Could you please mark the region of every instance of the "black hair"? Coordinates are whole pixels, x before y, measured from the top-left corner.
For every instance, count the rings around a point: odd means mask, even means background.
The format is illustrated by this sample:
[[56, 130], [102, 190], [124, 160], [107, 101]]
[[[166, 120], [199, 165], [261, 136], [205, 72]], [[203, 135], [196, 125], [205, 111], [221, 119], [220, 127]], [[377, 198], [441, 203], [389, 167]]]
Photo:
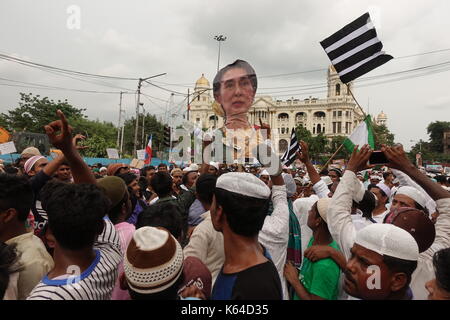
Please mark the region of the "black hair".
[[327, 176], [329, 172], [327, 169], [322, 169], [319, 173], [320, 176]]
[[444, 290], [450, 293], [450, 267], [449, 269], [450, 263], [450, 248], [446, 248], [439, 251], [434, 254], [433, 259], [433, 263], [436, 277], [436, 281], [439, 287]]
[[447, 182], [447, 178], [446, 177], [442, 175], [439, 175], [435, 177], [435, 178], [437, 182], [437, 183], [444, 184]]
[[380, 192], [382, 196], [387, 198], [386, 203], [386, 204], [389, 203], [389, 198], [383, 190], [376, 185], [372, 184], [370, 184], [368, 188], [369, 191], [374, 188], [377, 188]]
[[40, 191], [39, 196], [39, 198], [41, 202], [42, 209], [46, 210], [48, 202], [52, 194], [58, 189], [65, 185], [65, 183], [59, 180], [55, 179], [52, 180], [47, 182], [44, 186]]
[[16, 250], [16, 244], [8, 245], [4, 243], [0, 243], [0, 300], [3, 300], [7, 287], [8, 289], [10, 275], [20, 270], [21, 267], [18, 264], [19, 257]]
[[180, 239], [183, 234], [183, 224], [182, 213], [177, 205], [171, 202], [163, 202], [158, 204], [158, 203], [148, 207], [139, 215], [136, 225], [136, 229], [146, 226], [157, 227], [162, 227], [168, 230], [176, 239]]
[[194, 173], [198, 174], [198, 172], [196, 171], [189, 171], [185, 173], [182, 178], [182, 184], [186, 186], [187, 188], [188, 178], [189, 174]]
[[109, 200], [101, 189], [95, 185], [87, 184], [66, 184], [56, 189], [49, 198], [46, 206], [46, 210], [48, 215], [48, 222], [50, 230], [61, 247], [70, 250], [79, 250], [93, 246], [95, 239], [102, 232], [104, 225], [103, 219], [106, 215], [110, 204]]
[[62, 165], [69, 166], [70, 167], [69, 163], [65, 160], [60, 164], [60, 168]]
[[196, 185], [196, 192], [200, 201], [209, 204], [211, 204], [213, 199], [214, 191], [217, 179], [217, 175], [205, 174], [201, 174], [197, 180]]
[[131, 173], [125, 173], [123, 174], [118, 174], [117, 177], [121, 178], [125, 183], [127, 186], [134, 181], [138, 179], [138, 178], [135, 174]]
[[367, 188], [367, 190], [371, 191], [369, 190], [372, 188], [377, 187], [377, 184], [374, 184], [370, 183]]
[[167, 169], [167, 165], [163, 163], [161, 163], [157, 166], [158, 168], [162, 167], [166, 167]]
[[132, 300], [177, 300], [178, 298], [178, 291], [181, 285], [183, 280], [183, 276], [181, 275], [173, 285], [166, 289], [162, 291], [155, 293], [151, 293], [147, 294], [139, 293], [135, 291], [129, 286], [128, 287], [128, 291]]
[[147, 180], [145, 176], [140, 176], [138, 179], [138, 185], [139, 183], [141, 198], [142, 196], [143, 191], [147, 189], [148, 188], [148, 184]]
[[362, 199], [358, 204], [357, 202], [357, 208], [361, 210], [362, 212], [362, 216], [367, 219], [372, 219], [372, 212], [375, 208], [376, 206], [376, 202], [375, 195], [371, 192], [366, 190]]
[[257, 80], [256, 73], [252, 66], [247, 62], [239, 59], [221, 69], [216, 75], [213, 81], [213, 91], [214, 95], [218, 95], [220, 90], [222, 77], [228, 70], [233, 69], [244, 69], [247, 73], [247, 75], [252, 84], [252, 86], [255, 92], [257, 91]]
[[110, 220], [114, 225], [118, 223], [118, 219], [122, 212], [123, 205], [129, 200], [129, 196], [130, 197], [128, 192], [125, 192], [124, 196], [114, 207], [110, 208], [108, 212], [108, 216]]
[[4, 169], [5, 173], [10, 174], [18, 174], [19, 170], [11, 164], [6, 164], [8, 165], [5, 165], [3, 169]]
[[393, 174], [392, 172], [384, 172], [383, 175], [383, 179], [386, 180], [388, 176], [389, 177], [390, 175], [394, 175]]
[[329, 172], [331, 171], [335, 172], [338, 176], [338, 177], [342, 177], [342, 171], [338, 168], [333, 168], [329, 170]]
[[28, 179], [22, 176], [15, 175], [3, 173], [0, 173], [0, 211], [4, 211], [8, 209], [13, 208], [17, 211], [17, 217], [19, 221], [26, 221], [31, 208], [33, 204], [33, 200], [34, 196], [33, 191]]
[[269, 209], [269, 199], [262, 199], [246, 196], [233, 192], [228, 191], [217, 187], [214, 192], [216, 199], [217, 205], [222, 207], [227, 219], [228, 224], [233, 232], [239, 235], [249, 237], [256, 236], [262, 228], [266, 216]]
[[407, 276], [407, 286], [410, 284], [411, 280], [412, 274], [415, 270], [417, 267], [417, 261], [413, 261], [407, 260], [402, 259], [386, 255], [383, 255], [383, 261], [387, 266], [390, 270], [392, 272], [404, 272]]
[[415, 208], [424, 212], [427, 216], [429, 215], [429, 211], [427, 207], [423, 207], [418, 203], [415, 201], [414, 200], [415, 206]]
[[151, 186], [154, 191], [158, 196], [160, 198], [170, 195], [172, 188], [173, 180], [171, 176], [168, 172], [156, 172], [151, 181]]
[[147, 172], [151, 170], [155, 170], [157, 169], [153, 166], [145, 166], [147, 167], [143, 167], [141, 170], [141, 174], [142, 176], [146, 176]]

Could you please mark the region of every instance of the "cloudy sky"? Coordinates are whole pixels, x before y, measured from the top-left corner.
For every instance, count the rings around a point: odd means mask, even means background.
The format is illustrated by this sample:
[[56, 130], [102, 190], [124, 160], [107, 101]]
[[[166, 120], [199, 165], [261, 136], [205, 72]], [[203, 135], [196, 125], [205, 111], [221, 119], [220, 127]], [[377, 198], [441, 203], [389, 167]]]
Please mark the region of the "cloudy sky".
[[[167, 75], [154, 79], [159, 86], [185, 94], [203, 72], [210, 81], [214, 77], [217, 66], [218, 43], [213, 39], [214, 35], [224, 34], [228, 39], [222, 45], [221, 66], [238, 58], [246, 59], [254, 66], [259, 77], [259, 94], [270, 94], [277, 99], [314, 97], [325, 98], [327, 93], [320, 87], [326, 83], [326, 71], [329, 61], [319, 42], [368, 10], [371, 14], [386, 52], [397, 58], [366, 76], [370, 77], [433, 65], [450, 61], [450, 38], [446, 35], [450, 27], [450, 2], [446, 0], [383, 0], [379, 1], [353, 0], [332, 1], [326, 0], [290, 0], [276, 1], [262, 0], [230, 1], [202, 0], [132, 0], [126, 1], [108, 0], [1, 0], [0, 5], [0, 53], [47, 65], [89, 73], [132, 78], [146, 77], [162, 73]], [[413, 72], [393, 82], [385, 82], [396, 77], [382, 77], [377, 81], [363, 81], [355, 84], [355, 95], [366, 110], [375, 115], [383, 110], [389, 117], [388, 126], [398, 141], [408, 147], [421, 138], [427, 141], [426, 127], [430, 122], [450, 120], [450, 73], [448, 64], [435, 69]], [[89, 118], [117, 122], [118, 116], [119, 91], [129, 89], [131, 93], [136, 90], [137, 80], [96, 79], [76, 76], [66, 77], [0, 59], [0, 113], [18, 106], [19, 92], [31, 92], [57, 100], [67, 98], [75, 107], [86, 108]], [[148, 97], [141, 98], [147, 111], [162, 117], [168, 109], [180, 116], [184, 110], [183, 96], [176, 94], [171, 102], [170, 92], [147, 85], [142, 90]], [[55, 87], [116, 93], [93, 93], [18, 87], [37, 84]], [[129, 118], [133, 115], [135, 108], [135, 94], [124, 94], [123, 105]], [[76, 29], [68, 8], [74, 4], [80, 11], [80, 28]], [[417, 54], [443, 50], [432, 54]]]

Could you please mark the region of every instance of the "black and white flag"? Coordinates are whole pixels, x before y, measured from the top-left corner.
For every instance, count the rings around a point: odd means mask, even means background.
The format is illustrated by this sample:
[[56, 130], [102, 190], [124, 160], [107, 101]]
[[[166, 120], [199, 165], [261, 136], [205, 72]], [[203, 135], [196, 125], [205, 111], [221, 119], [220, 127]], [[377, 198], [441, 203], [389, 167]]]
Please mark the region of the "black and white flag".
[[286, 151], [280, 159], [283, 165], [288, 166], [289, 166], [295, 161], [296, 157], [296, 152], [300, 151], [301, 149], [296, 136], [295, 129], [293, 128], [292, 130], [290, 142], [288, 147]]
[[321, 42], [321, 44], [339, 75], [342, 82], [347, 83], [359, 77], [384, 64], [394, 58], [391, 56], [382, 51], [383, 45], [377, 36], [376, 30], [370, 18], [369, 13], [366, 13], [329, 37]]

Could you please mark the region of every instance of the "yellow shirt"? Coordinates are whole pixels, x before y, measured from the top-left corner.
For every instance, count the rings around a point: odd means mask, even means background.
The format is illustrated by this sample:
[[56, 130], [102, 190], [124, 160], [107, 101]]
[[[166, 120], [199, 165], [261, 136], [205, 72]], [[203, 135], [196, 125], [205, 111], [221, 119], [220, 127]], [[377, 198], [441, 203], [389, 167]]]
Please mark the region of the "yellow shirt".
[[17, 283], [18, 300], [25, 300], [32, 290], [49, 271], [54, 267], [53, 259], [47, 251], [42, 241], [31, 232], [16, 237], [8, 240], [5, 244], [10, 245], [15, 244], [17, 253], [19, 257], [19, 261], [18, 262], [20, 266], [19, 277]]

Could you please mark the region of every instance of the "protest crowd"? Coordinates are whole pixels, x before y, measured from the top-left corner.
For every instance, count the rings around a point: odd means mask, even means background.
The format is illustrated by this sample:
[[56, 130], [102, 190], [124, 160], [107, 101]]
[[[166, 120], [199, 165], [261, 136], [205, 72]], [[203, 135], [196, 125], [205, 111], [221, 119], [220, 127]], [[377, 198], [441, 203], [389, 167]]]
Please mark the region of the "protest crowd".
[[[297, 164], [285, 166], [278, 159], [255, 161], [244, 155], [244, 161], [204, 161], [183, 166], [161, 164], [156, 167], [148, 166], [138, 170], [122, 163], [88, 166], [78, 152], [77, 139], [64, 114], [58, 110], [58, 119], [44, 127], [49, 141], [63, 153], [49, 162], [35, 147], [26, 148], [16, 163], [2, 166], [0, 176], [0, 297], [5, 300], [249, 300], [399, 300], [450, 299], [450, 178], [443, 176], [433, 180], [409, 161], [401, 145], [383, 146], [380, 150], [387, 160], [381, 167], [368, 163], [373, 151], [369, 145], [356, 145], [344, 168], [330, 167], [318, 168], [312, 163], [307, 144], [301, 140], [290, 157]], [[226, 115], [224, 132], [241, 129], [254, 133], [257, 141], [263, 140], [270, 149], [270, 134], [262, 132], [269, 126], [262, 123], [257, 130], [249, 125], [247, 112], [254, 98], [257, 86], [256, 75], [248, 63], [239, 60], [219, 71], [214, 82], [214, 96]], [[204, 148], [212, 142], [205, 139]]]

